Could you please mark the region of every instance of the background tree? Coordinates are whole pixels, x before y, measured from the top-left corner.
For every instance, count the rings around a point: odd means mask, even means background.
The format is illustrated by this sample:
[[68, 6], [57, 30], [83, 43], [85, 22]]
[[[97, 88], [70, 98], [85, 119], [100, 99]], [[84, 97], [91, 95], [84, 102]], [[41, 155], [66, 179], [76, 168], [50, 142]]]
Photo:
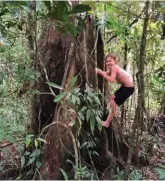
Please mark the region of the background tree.
[[[147, 2], [122, 2], [82, 2], [78, 5], [76, 1], [72, 5], [65, 1], [8, 2], [1, 2], [0, 17], [1, 44], [0, 49], [1, 57], [0, 76], [0, 92], [2, 96], [0, 115], [2, 126], [0, 139], [3, 141], [0, 147], [4, 154], [6, 145], [16, 145], [17, 150], [20, 150], [21, 158], [21, 163], [15, 170], [5, 171], [4, 167], [0, 168], [2, 171], [1, 178], [12, 177], [17, 168], [21, 167], [19, 175], [22, 179], [38, 178], [51, 179], [100, 179], [110, 179], [114, 178], [123, 179], [126, 174], [129, 179], [135, 178], [135, 171], [138, 179], [142, 177], [136, 166], [133, 170], [127, 168], [136, 164], [147, 163], [151, 158], [151, 149], [150, 140], [153, 144], [157, 138], [148, 134], [153, 132], [153, 119], [149, 118], [163, 111], [164, 89], [164, 43], [161, 39], [163, 32], [163, 2], [153, 2], [148, 9], [149, 14], [145, 15]], [[116, 87], [108, 84], [95, 74], [94, 70], [96, 66], [104, 70], [104, 54], [114, 52], [118, 57], [120, 66], [124, 67], [127, 63], [127, 71], [133, 74], [136, 88], [135, 94], [125, 104], [122, 110], [118, 110], [118, 113], [114, 119], [110, 128], [104, 130], [101, 126], [101, 120], [106, 120], [105, 107], [109, 97]], [[141, 113], [137, 114], [140, 105], [146, 108], [147, 120], [144, 121]], [[141, 131], [143, 121], [148, 131], [145, 140], [142, 136]], [[136, 135], [132, 135], [133, 130], [134, 125], [137, 130]], [[129, 155], [127, 143], [131, 143]], [[137, 70], [141, 76], [136, 77]], [[133, 161], [131, 166], [131, 157], [133, 153]], [[143, 91], [140, 95], [138, 91]]]

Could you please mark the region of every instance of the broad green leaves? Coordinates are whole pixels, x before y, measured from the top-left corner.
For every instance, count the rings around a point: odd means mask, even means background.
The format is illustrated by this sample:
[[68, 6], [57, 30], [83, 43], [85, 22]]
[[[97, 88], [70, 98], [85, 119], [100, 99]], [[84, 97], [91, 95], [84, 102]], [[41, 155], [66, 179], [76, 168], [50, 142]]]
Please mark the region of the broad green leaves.
[[46, 82], [48, 85], [54, 88], [56, 88], [60, 90], [61, 90], [65, 89], [63, 87], [58, 85], [55, 83], [50, 82]]
[[30, 145], [34, 144], [37, 150], [38, 146], [39, 147], [41, 143], [47, 143], [47, 141], [42, 138], [39, 137], [35, 138], [35, 135], [31, 134], [28, 134], [26, 137], [25, 141], [26, 147], [27, 149]]
[[[89, 88], [85, 90], [83, 94], [81, 92], [80, 88], [76, 87], [75, 88], [76, 84], [77, 77], [73, 77], [69, 83], [69, 84], [68, 88], [64, 91], [61, 91], [60, 94], [55, 96], [54, 102], [60, 102], [61, 104], [65, 103], [66, 104], [67, 103], [69, 107], [70, 107], [75, 111], [77, 115], [76, 115], [79, 125], [79, 129], [81, 129], [81, 127], [84, 121], [87, 121], [89, 124], [90, 129], [93, 134], [96, 126], [97, 124], [97, 128], [101, 131], [102, 129], [102, 125], [103, 107], [101, 103], [102, 95], [103, 94], [95, 92], [94, 90]], [[52, 87], [62, 90], [62, 87], [57, 85], [53, 83], [46, 83]], [[70, 126], [72, 126], [76, 123], [75, 120], [72, 120], [70, 124]]]
[[26, 167], [34, 163], [35, 163], [35, 166], [39, 169], [41, 165], [40, 157], [41, 155], [41, 144], [43, 143], [47, 143], [47, 141], [42, 138], [38, 137], [34, 137], [36, 136], [32, 134], [30, 134], [26, 136], [25, 145], [26, 143], [26, 149], [29, 148], [29, 147], [34, 145], [35, 149], [34, 148], [33, 152], [26, 151], [22, 156], [21, 159], [21, 168]]
[[1, 20], [0, 29], [0, 36], [2, 35], [3, 37], [10, 36], [14, 36], [13, 28], [17, 28], [17, 31], [14, 33], [16, 34], [20, 32], [18, 30], [22, 31], [22, 27], [24, 23], [21, 19], [21, 10], [28, 11], [27, 9], [29, 9], [27, 3], [25, 1], [19, 2], [14, 1], [10, 2], [6, 1], [2, 1], [4, 2], [1, 2], [0, 11], [0, 22]]
[[82, 13], [88, 11], [92, 10], [91, 9], [89, 5], [81, 4], [77, 4], [79, 5], [74, 6], [70, 12], [69, 13], [69, 14], [73, 14]]
[[[131, 180], [141, 180], [142, 178], [142, 173], [138, 170], [134, 168], [131, 168], [131, 170], [129, 174], [128, 175], [128, 179]], [[117, 174], [115, 175], [114, 176], [115, 179], [118, 180], [124, 180], [126, 175], [125, 171], [124, 170], [120, 170], [118, 166], [117, 168]]]
[[55, 96], [54, 102], [58, 102], [63, 98], [66, 96], [66, 92], [63, 92], [59, 94], [60, 95]]
[[77, 76], [73, 77], [69, 82], [69, 83], [68, 87], [72, 89], [75, 85], [77, 80]]
[[62, 22], [63, 22], [67, 21], [69, 17], [68, 14], [69, 16], [69, 12], [71, 7], [67, 1], [54, 1], [54, 5], [50, 5], [51, 2], [50, 1], [48, 2], [45, 1], [48, 8], [48, 12], [47, 16], [51, 18], [56, 18], [54, 19]]
[[78, 30], [72, 23], [68, 22], [66, 23], [65, 23], [64, 27], [66, 31], [66, 33], [74, 37], [76, 37], [76, 36], [78, 32]]
[[161, 180], [165, 180], [165, 166], [161, 164], [157, 167], [153, 169], [158, 173], [160, 181]]
[[54, 1], [52, 5], [50, 1], [44, 1], [44, 3], [46, 6], [48, 10], [48, 12], [47, 16], [53, 18], [62, 22], [67, 21], [69, 19], [70, 15], [73, 15], [74, 14], [86, 12], [91, 10], [90, 6], [89, 5], [81, 4], [76, 5], [72, 7], [68, 2], [69, 1]]
[[[79, 4], [73, 7], [67, 2], [69, 1], [54, 1], [51, 5], [51, 2], [49, 1], [45, 1], [44, 3], [46, 6], [48, 10], [48, 12], [46, 16], [56, 21], [57, 27], [60, 31], [68, 34], [72, 36], [72, 37], [76, 37], [76, 36], [78, 32], [83, 30], [84, 20], [83, 20], [75, 14], [79, 13], [83, 13], [91, 10], [90, 6], [88, 5], [83, 4]], [[75, 23], [79, 25], [77, 26], [75, 26], [71, 17], [77, 18], [78, 23]]]
[[65, 171], [61, 168], [60, 167], [60, 172], [61, 170], [63, 177], [64, 175], [64, 180], [69, 180], [67, 175]]
[[151, 90], [153, 90], [155, 92], [160, 93], [164, 93], [165, 91], [165, 81], [164, 77], [158, 76], [157, 74], [153, 74], [155, 75], [151, 76], [151, 82], [150, 83], [152, 87], [151, 86]]
[[[85, 24], [83, 19], [80, 19], [82, 18], [76, 14], [81, 13], [83, 13], [91, 10], [90, 6], [86, 4], [79, 4], [73, 7], [72, 6], [68, 1], [55, 1], [51, 2], [51, 1], [36, 2], [36, 4], [32, 6], [31, 7], [30, 2], [22, 1], [20, 2], [3, 2], [1, 3], [2, 5], [0, 9], [0, 18], [1, 22], [0, 27], [0, 32], [4, 35], [2, 36], [6, 36], [7, 30], [8, 29], [12, 27], [16, 27], [21, 31], [23, 30], [23, 26], [26, 20], [24, 18], [21, 18], [22, 14], [21, 11], [22, 11], [27, 14], [32, 12], [35, 13], [36, 20], [41, 19], [46, 19], [50, 18], [56, 22], [56, 26], [59, 31], [70, 35], [75, 38], [78, 32], [83, 30], [85, 26], [83, 25]], [[77, 18], [77, 23], [73, 24], [73, 18]], [[10, 19], [5, 19], [11, 14], [14, 16], [10, 16]]]

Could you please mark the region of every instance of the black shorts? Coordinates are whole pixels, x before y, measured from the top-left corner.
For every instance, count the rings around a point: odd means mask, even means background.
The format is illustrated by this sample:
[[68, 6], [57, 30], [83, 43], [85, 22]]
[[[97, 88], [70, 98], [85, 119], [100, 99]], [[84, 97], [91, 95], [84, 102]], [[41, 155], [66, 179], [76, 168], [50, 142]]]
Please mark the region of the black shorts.
[[115, 103], [119, 106], [123, 104], [126, 100], [128, 98], [132, 95], [134, 91], [134, 87], [127, 87], [121, 86], [115, 93], [115, 98], [114, 99]]

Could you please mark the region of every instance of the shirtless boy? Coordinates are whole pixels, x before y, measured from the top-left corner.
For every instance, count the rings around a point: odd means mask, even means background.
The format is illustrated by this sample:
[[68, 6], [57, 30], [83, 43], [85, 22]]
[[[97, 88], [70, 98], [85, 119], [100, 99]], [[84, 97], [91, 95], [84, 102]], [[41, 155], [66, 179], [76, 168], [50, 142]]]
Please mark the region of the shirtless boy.
[[107, 71], [103, 71], [101, 70], [96, 68], [96, 73], [99, 74], [109, 81], [109, 82], [114, 83], [116, 79], [117, 83], [121, 84], [121, 87], [116, 91], [114, 96], [112, 96], [110, 103], [112, 111], [109, 111], [109, 113], [106, 121], [103, 122], [103, 126], [108, 127], [109, 127], [110, 122], [115, 114], [116, 112], [116, 104], [119, 106], [123, 104], [126, 100], [129, 97], [133, 94], [134, 90], [134, 88], [133, 79], [131, 75], [121, 68], [116, 64], [116, 57], [110, 54], [108, 54], [105, 58]]

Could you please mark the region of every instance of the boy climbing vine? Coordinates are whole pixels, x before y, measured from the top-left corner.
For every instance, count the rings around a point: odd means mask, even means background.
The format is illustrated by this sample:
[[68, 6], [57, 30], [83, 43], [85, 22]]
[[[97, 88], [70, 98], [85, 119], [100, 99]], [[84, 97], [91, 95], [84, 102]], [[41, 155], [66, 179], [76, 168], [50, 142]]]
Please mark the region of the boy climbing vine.
[[121, 84], [121, 87], [115, 92], [114, 96], [111, 97], [110, 104], [112, 111], [110, 110], [107, 118], [105, 122], [103, 122], [103, 126], [108, 127], [109, 127], [110, 122], [115, 114], [116, 112], [116, 104], [119, 106], [123, 104], [126, 100], [128, 98], [133, 94], [134, 90], [134, 85], [132, 76], [123, 69], [118, 66], [117, 63], [115, 55], [109, 54], [105, 57], [105, 60], [107, 71], [103, 71], [97, 68], [96, 69], [96, 73], [101, 75], [102, 76], [111, 83], [114, 83], [116, 79], [117, 83]]

